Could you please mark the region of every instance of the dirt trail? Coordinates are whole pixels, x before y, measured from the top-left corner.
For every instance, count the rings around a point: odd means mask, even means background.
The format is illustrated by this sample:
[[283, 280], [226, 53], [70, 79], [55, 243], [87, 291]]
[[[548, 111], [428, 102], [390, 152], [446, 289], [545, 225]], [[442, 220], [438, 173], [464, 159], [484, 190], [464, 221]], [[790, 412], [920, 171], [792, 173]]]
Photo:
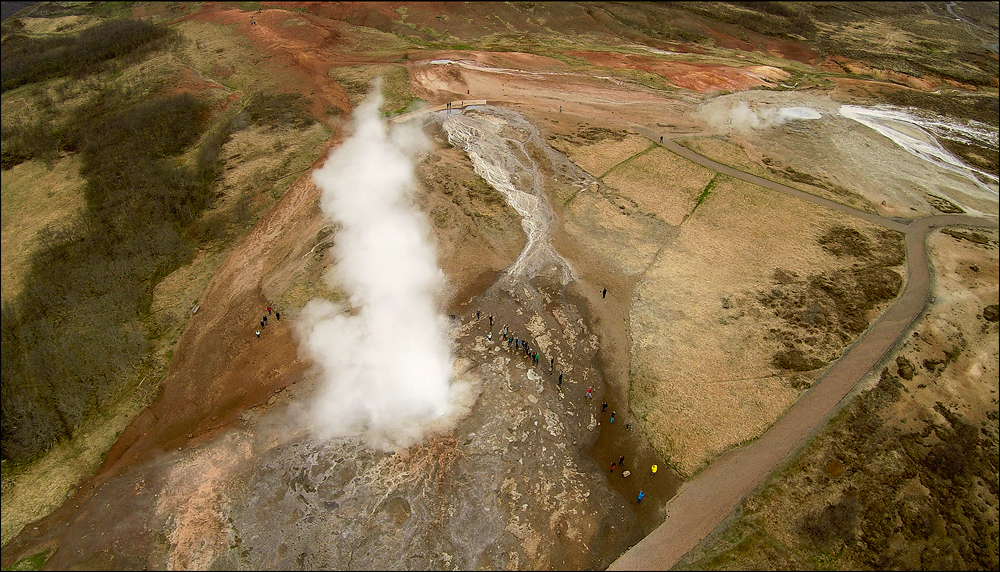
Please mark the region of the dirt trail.
[[[946, 215], [925, 217], [906, 224], [861, 211], [727, 167], [684, 148], [669, 140], [664, 140], [664, 147], [706, 167], [861, 218], [904, 232], [906, 240], [907, 279], [904, 291], [823, 376], [769, 429], [753, 443], [727, 452], [685, 484], [666, 505], [666, 518], [658, 528], [612, 563], [610, 570], [669, 569], [685, 554], [716, 528], [758, 484], [762, 482], [781, 462], [803, 445], [810, 436], [827, 422], [856, 384], [895, 347], [900, 344], [914, 321], [922, 314], [929, 300], [930, 288], [929, 264], [925, 244], [927, 234], [934, 226], [965, 225], [997, 228], [997, 221], [958, 215]], [[645, 135], [657, 141], [649, 130], [638, 128]]]

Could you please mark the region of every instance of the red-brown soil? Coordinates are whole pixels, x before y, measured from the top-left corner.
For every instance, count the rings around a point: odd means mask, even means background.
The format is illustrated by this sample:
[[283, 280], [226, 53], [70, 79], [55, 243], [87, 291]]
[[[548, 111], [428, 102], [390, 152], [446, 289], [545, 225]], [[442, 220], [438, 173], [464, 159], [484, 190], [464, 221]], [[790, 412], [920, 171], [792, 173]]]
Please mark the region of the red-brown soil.
[[787, 72], [768, 66], [748, 66], [742, 67], [682, 62], [663, 62], [653, 58], [630, 54], [602, 52], [572, 52], [568, 54], [584, 58], [591, 63], [606, 67], [624, 69], [638, 69], [663, 76], [679, 87], [703, 93], [725, 90], [735, 91], [749, 89], [760, 86], [770, 86], [790, 76]]

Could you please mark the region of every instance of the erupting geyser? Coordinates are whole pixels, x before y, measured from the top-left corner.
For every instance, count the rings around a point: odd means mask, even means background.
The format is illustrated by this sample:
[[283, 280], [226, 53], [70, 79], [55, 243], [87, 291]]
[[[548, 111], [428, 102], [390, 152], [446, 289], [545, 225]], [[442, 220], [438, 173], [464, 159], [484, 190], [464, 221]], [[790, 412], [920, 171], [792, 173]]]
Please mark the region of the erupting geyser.
[[353, 112], [352, 133], [312, 175], [321, 192], [321, 207], [327, 218], [340, 225], [332, 251], [338, 262], [326, 279], [347, 293], [347, 305], [314, 298], [304, 306], [299, 324], [300, 350], [315, 362], [320, 372], [322, 386], [312, 407], [320, 433], [329, 436], [361, 435], [373, 446], [391, 450], [414, 444], [431, 426], [440, 426], [455, 409], [447, 321], [439, 307], [445, 277], [437, 265], [436, 253], [425, 218], [410, 200], [415, 186], [414, 158], [429, 147], [429, 141], [417, 125], [398, 125], [389, 130], [378, 112], [382, 99], [379, 81], [370, 96]]

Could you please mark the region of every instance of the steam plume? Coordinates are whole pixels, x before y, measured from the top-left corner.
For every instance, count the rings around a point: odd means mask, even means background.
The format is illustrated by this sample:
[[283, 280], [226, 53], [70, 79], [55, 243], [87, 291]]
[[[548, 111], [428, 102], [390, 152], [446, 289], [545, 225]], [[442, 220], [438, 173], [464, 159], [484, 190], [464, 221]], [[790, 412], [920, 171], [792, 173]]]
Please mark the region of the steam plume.
[[415, 186], [414, 157], [430, 148], [428, 139], [418, 127], [404, 124], [388, 130], [378, 111], [382, 101], [380, 82], [376, 81], [373, 91], [355, 111], [352, 122], [353, 134], [331, 153], [323, 167], [313, 172], [313, 179], [321, 190], [321, 207], [327, 218], [341, 226], [332, 250], [338, 262], [326, 279], [332, 285], [336, 282], [348, 295], [348, 306], [321, 299], [310, 300], [303, 309], [299, 324], [300, 350], [318, 365], [323, 386], [312, 409], [320, 428], [327, 436], [362, 435], [372, 445], [389, 450], [404, 447], [420, 440], [429, 427], [440, 424], [453, 410], [452, 365], [446, 320], [440, 312], [439, 300], [444, 284], [427, 223], [410, 199]]
[[753, 108], [744, 101], [728, 101], [720, 98], [710, 102], [702, 107], [699, 112], [710, 124], [727, 129], [745, 131], [775, 127], [791, 120], [806, 120], [819, 119], [822, 115], [810, 107], [785, 107], [777, 108], [769, 107]]

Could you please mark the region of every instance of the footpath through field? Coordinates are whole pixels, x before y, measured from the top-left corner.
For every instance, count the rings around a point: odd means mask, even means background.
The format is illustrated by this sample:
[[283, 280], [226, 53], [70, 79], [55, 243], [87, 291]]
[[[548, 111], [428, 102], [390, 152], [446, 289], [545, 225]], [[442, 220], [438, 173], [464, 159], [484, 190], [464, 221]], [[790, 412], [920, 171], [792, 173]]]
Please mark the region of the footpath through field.
[[[934, 226], [963, 225], [997, 228], [997, 220], [958, 215], [930, 216], [910, 221], [893, 220], [853, 208], [723, 165], [683, 147], [665, 138], [662, 145], [671, 151], [707, 168], [827, 207], [904, 233], [908, 276], [903, 292], [867, 329], [861, 336], [789, 410], [756, 441], [727, 452], [681, 487], [676, 495], [667, 502], [665, 520], [658, 528], [612, 563], [608, 570], [668, 570], [710, 533], [787, 457], [795, 452], [812, 434], [826, 423], [855, 385], [896, 346], [925, 308], [930, 294], [929, 263], [925, 246], [926, 235]], [[646, 128], [636, 127], [637, 131], [657, 143], [660, 137]]]

